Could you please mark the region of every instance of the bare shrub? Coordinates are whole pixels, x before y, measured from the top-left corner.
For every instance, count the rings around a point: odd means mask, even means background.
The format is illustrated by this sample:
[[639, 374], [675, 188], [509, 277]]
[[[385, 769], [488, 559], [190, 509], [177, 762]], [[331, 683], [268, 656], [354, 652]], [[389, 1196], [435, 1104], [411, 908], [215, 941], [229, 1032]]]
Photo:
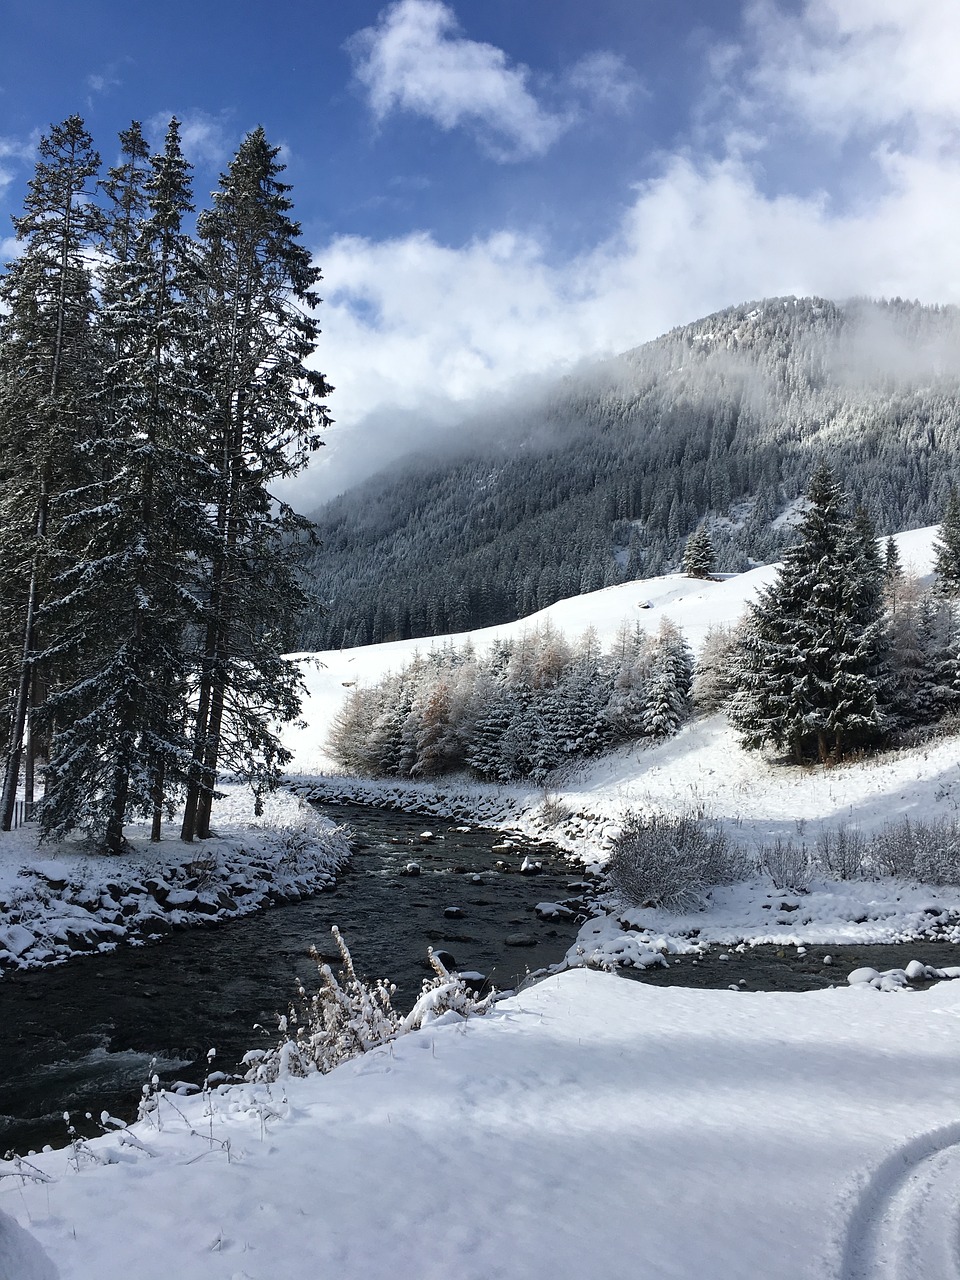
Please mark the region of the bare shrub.
[[267, 1051], [251, 1051], [244, 1057], [248, 1080], [269, 1081], [327, 1071], [407, 1032], [421, 1028], [450, 1010], [464, 1017], [486, 1013], [496, 997], [493, 992], [480, 999], [459, 974], [449, 972], [430, 948], [427, 954], [435, 976], [424, 981], [420, 997], [405, 1017], [391, 1003], [397, 987], [383, 978], [371, 983], [357, 976], [350, 952], [336, 925], [331, 929], [343, 964], [337, 976], [313, 946], [310, 953], [317, 963], [321, 986], [312, 994], [297, 980], [297, 999], [291, 1004], [289, 1014], [279, 1018], [280, 1044]]
[[815, 861], [818, 869], [831, 879], [846, 881], [863, 878], [866, 866], [867, 848], [863, 833], [857, 828], [851, 828], [843, 824], [832, 830], [827, 828], [821, 829], [816, 840]]
[[748, 860], [741, 846], [732, 844], [723, 830], [717, 825], [686, 814], [676, 817], [660, 814], [646, 815], [633, 811], [626, 815], [621, 831], [615, 839], [607, 870], [611, 884], [628, 904], [643, 906], [655, 906], [676, 910], [699, 904], [703, 893], [709, 888], [743, 879], [749, 872]]
[[769, 876], [777, 890], [795, 893], [805, 893], [809, 887], [813, 869], [810, 853], [805, 843], [797, 843], [788, 839], [777, 838], [773, 844], [761, 846], [759, 857], [760, 868]]
[[[817, 868], [832, 879], [851, 880], [869, 875], [914, 879], [933, 885], [960, 885], [960, 823], [954, 816], [927, 823], [907, 819], [888, 824], [868, 838], [856, 828], [841, 826], [832, 831], [825, 828], [818, 834], [814, 860]], [[781, 886], [774, 876], [774, 883]]]
[[927, 824], [918, 822], [913, 828], [915, 852], [914, 873], [919, 880], [936, 885], [960, 885], [960, 827], [955, 817]]
[[918, 826], [905, 819], [901, 822], [887, 825], [873, 837], [870, 849], [870, 859], [873, 869], [880, 875], [904, 878], [911, 878], [916, 874]]
[[561, 800], [556, 793], [545, 789], [542, 801], [538, 810], [538, 816], [544, 825], [550, 827], [558, 826], [569, 820], [572, 812], [568, 804]]

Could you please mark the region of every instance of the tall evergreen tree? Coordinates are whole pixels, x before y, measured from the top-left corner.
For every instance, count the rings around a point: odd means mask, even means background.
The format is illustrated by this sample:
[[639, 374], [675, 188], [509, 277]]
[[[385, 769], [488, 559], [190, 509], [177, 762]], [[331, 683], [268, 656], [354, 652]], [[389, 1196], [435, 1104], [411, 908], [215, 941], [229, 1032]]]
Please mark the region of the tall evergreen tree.
[[900, 604], [903, 587], [904, 573], [896, 541], [890, 535], [885, 541], [884, 564], [884, 589], [888, 612], [891, 618], [896, 616]]
[[208, 369], [211, 400], [207, 462], [214, 477], [213, 516], [217, 544], [208, 562], [205, 627], [201, 639], [195, 726], [182, 836], [188, 840], [209, 834], [210, 810], [219, 764], [225, 760], [259, 783], [271, 785], [284, 758], [280, 743], [267, 727], [270, 718], [289, 719], [299, 708], [296, 671], [279, 657], [292, 638], [288, 623], [304, 602], [287, 545], [289, 536], [306, 526], [288, 507], [273, 502], [269, 485], [302, 469], [329, 419], [324, 399], [331, 389], [321, 374], [306, 366], [320, 333], [312, 311], [319, 274], [301, 240], [277, 154], [259, 127], [244, 140], [198, 226], [206, 291], [204, 305], [209, 334]]
[[861, 520], [851, 526], [846, 509], [846, 496], [825, 463], [816, 470], [808, 491], [809, 506], [799, 527], [799, 541], [786, 551], [778, 577], [750, 608], [742, 651], [741, 684], [731, 712], [745, 745], [756, 749], [766, 743], [789, 749], [798, 762], [812, 753], [822, 762], [838, 760], [847, 750], [880, 737], [888, 723], [882, 704], [885, 654], [880, 563], [875, 542]]
[[934, 567], [937, 578], [938, 590], [944, 595], [952, 597], [960, 596], [960, 497], [955, 487], [951, 486], [940, 526], [938, 537], [934, 545], [935, 555]]
[[668, 737], [676, 733], [689, 713], [694, 660], [681, 631], [665, 617], [652, 647], [647, 685], [643, 703], [642, 726], [645, 735], [658, 738]]
[[122, 849], [124, 821], [130, 811], [152, 816], [157, 839], [165, 788], [174, 785], [188, 751], [180, 713], [188, 674], [187, 628], [197, 615], [196, 566], [209, 545], [198, 399], [196, 274], [182, 220], [192, 210], [188, 168], [180, 148], [177, 120], [168, 129], [164, 150], [145, 166], [139, 125], [122, 134], [123, 163], [111, 171], [107, 188], [112, 204], [109, 239], [115, 254], [103, 269], [100, 328], [106, 377], [96, 437], [86, 446], [98, 472], [73, 520], [83, 540], [83, 557], [59, 574], [52, 609], [70, 675], [51, 702], [58, 722], [40, 817], [44, 834], [61, 835], [78, 824], [102, 836], [110, 852]]
[[92, 198], [100, 160], [80, 116], [70, 116], [40, 140], [38, 160], [21, 215], [13, 220], [22, 251], [0, 282], [0, 476], [5, 514], [16, 513], [14, 521], [3, 529], [3, 559], [15, 569], [5, 577], [21, 595], [15, 606], [21, 642], [0, 811], [0, 829], [11, 827], [29, 707], [40, 699], [38, 678], [44, 646], [57, 647], [39, 628], [52, 568], [70, 559], [72, 498], [90, 474], [82, 443], [91, 436], [97, 373], [92, 327], [95, 306], [88, 256], [102, 229], [102, 216]]

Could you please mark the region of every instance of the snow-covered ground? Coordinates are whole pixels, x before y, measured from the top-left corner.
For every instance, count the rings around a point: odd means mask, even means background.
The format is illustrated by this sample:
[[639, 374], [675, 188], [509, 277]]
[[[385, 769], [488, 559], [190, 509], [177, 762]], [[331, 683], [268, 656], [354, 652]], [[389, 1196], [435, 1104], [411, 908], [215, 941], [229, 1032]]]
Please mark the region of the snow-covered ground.
[[[956, 1275], [956, 1240], [960, 1222], [960, 983], [900, 996], [858, 987], [800, 995], [715, 992], [649, 987], [581, 969], [546, 980], [480, 1018], [429, 1027], [322, 1076], [216, 1097], [214, 1115], [200, 1098], [161, 1103], [162, 1131], [145, 1123], [93, 1145], [99, 1163], [64, 1150], [29, 1161], [49, 1182], [0, 1181], [0, 1209], [31, 1233], [25, 1240], [0, 1217], [0, 1275], [5, 1280], [96, 1280], [127, 1275], [147, 1280], [282, 1280], [303, 1275], [355, 1280], [394, 1275], [399, 1280], [567, 1280], [626, 1275], [694, 1280], [734, 1276], [741, 1280], [933, 1280]], [[4, 1270], [4, 1241], [21, 1262]]]
[[[451, 1016], [320, 1077], [225, 1089], [208, 1099], [163, 1098], [156, 1118], [78, 1150], [42, 1153], [23, 1166], [0, 1164], [0, 1280], [95, 1280], [126, 1274], [148, 1280], [282, 1280], [295, 1276], [534, 1280], [634, 1274], [700, 1280], [729, 1275], [746, 1280], [873, 1280], [956, 1276], [960, 1208], [960, 982], [890, 993], [864, 983], [799, 995], [652, 987], [582, 968], [555, 975], [466, 1023]], [[741, 749], [721, 718], [699, 719], [663, 746], [615, 753], [584, 768], [550, 793], [445, 780], [436, 787], [333, 778], [324, 731], [348, 687], [403, 665], [422, 640], [305, 658], [308, 728], [290, 731], [297, 785], [527, 829], [557, 838], [589, 862], [603, 858], [606, 839], [627, 807], [710, 813], [747, 844], [782, 835], [812, 839], [820, 826], [848, 822], [868, 831], [903, 816], [952, 816], [960, 803], [960, 771], [955, 740], [830, 769], [788, 770]], [[714, 892], [707, 909], [687, 918], [635, 912], [642, 934], [624, 932], [615, 920], [585, 926], [579, 949], [641, 954], [739, 938], [791, 944], [895, 940], [941, 920], [947, 939], [960, 915], [960, 891], [898, 882], [814, 883], [808, 895], [779, 894], [758, 881]], [[733, 621], [772, 569], [701, 585], [675, 575], [553, 605], [545, 614], [568, 635], [592, 626], [607, 639], [626, 616], [653, 630], [667, 614], [697, 646], [708, 626]], [[34, 854], [10, 838], [0, 849], [0, 895]], [[932, 530], [899, 538], [905, 564], [928, 573]], [[473, 634], [478, 648], [533, 621]]]
[[179, 927], [235, 918], [279, 901], [295, 901], [334, 885], [336, 872], [349, 856], [347, 837], [304, 802], [285, 790], [266, 798], [262, 815], [257, 816], [248, 790], [226, 785], [214, 811], [215, 838], [191, 845], [169, 836], [158, 845], [149, 843], [145, 829], [132, 825], [128, 830], [129, 852], [121, 857], [96, 856], [79, 840], [37, 847], [34, 829], [29, 825], [0, 836], [0, 968], [30, 968], [58, 962], [86, 952], [109, 949], [124, 941], [148, 941]]

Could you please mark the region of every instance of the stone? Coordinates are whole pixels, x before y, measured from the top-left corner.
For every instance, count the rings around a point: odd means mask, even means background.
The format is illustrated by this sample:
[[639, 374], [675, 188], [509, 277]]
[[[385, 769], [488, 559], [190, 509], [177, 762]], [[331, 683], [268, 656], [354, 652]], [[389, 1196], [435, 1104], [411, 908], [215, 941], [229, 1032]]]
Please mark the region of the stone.
[[532, 935], [520, 933], [507, 935], [504, 939], [504, 945], [512, 947], [531, 947], [536, 945], [537, 939]]

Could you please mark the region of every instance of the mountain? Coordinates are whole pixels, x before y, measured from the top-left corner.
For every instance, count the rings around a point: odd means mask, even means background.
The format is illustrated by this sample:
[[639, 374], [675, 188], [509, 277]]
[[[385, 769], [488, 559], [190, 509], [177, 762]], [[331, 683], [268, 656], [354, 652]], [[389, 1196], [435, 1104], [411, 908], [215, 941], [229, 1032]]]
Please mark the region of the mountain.
[[775, 557], [791, 530], [791, 509], [821, 457], [827, 459], [884, 533], [937, 521], [960, 460], [960, 310], [911, 302], [780, 298], [737, 306], [680, 328], [623, 355], [566, 378], [511, 414], [477, 414], [457, 431], [459, 440], [480, 442], [441, 457], [414, 456], [338, 497], [315, 515], [321, 546], [304, 556], [320, 604], [302, 626], [301, 648], [327, 649], [476, 628], [521, 618], [557, 600], [677, 567], [687, 535], [707, 520], [720, 569], [740, 570]]

